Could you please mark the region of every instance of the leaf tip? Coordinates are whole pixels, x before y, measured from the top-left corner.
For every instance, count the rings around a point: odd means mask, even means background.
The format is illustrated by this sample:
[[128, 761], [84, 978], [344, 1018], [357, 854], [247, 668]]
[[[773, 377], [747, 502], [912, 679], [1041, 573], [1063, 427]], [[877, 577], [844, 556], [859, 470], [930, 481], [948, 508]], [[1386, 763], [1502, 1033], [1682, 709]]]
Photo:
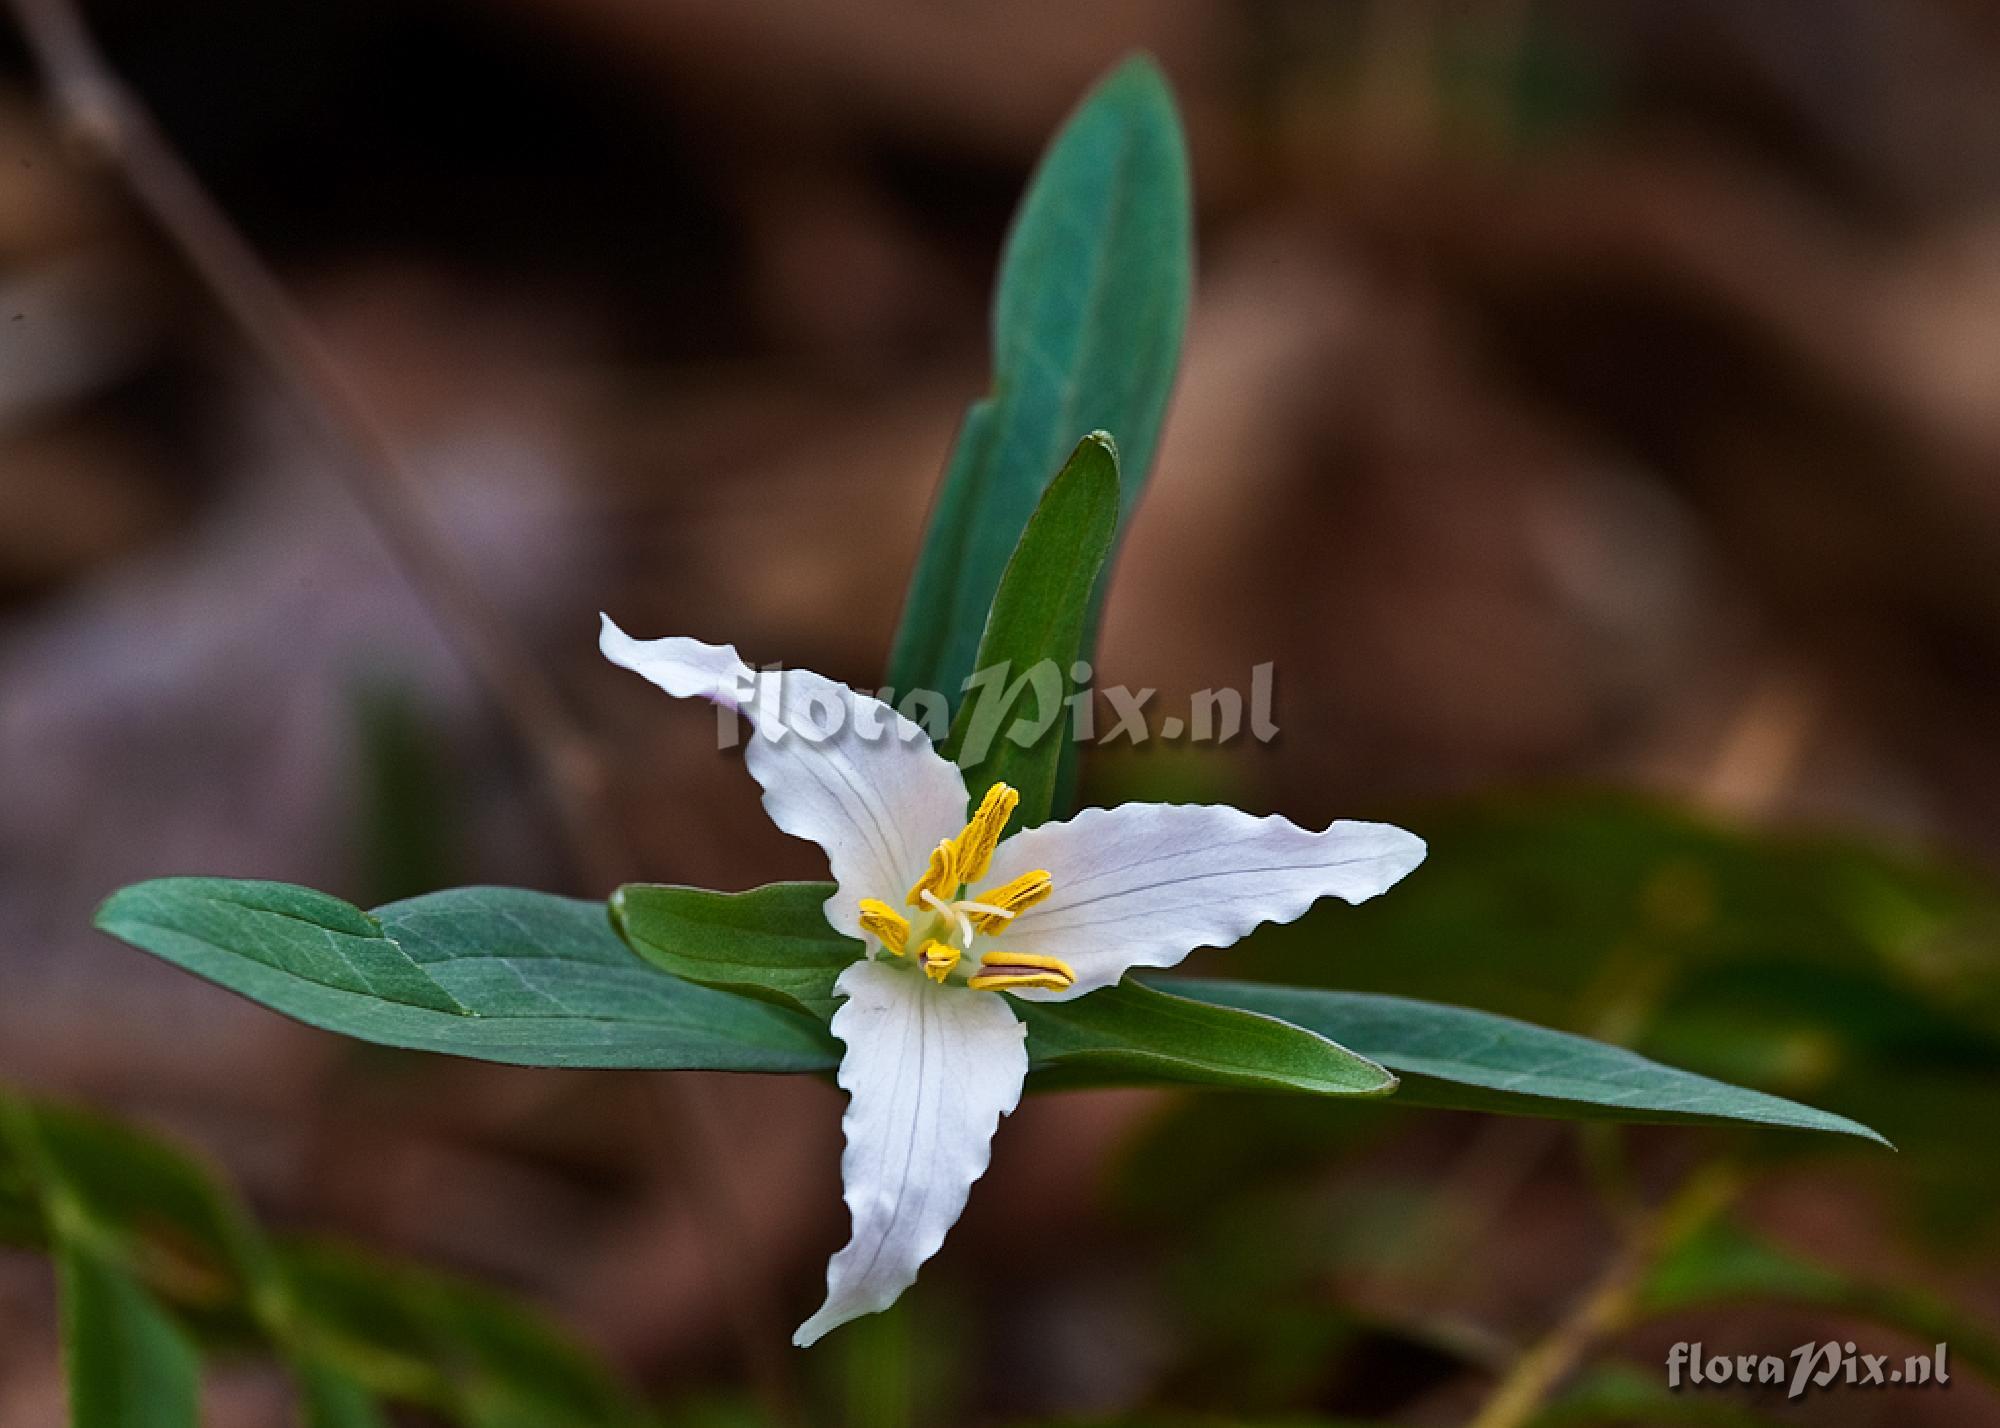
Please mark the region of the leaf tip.
[[1172, 106], [1172, 88], [1164, 69], [1157, 57], [1149, 51], [1137, 50], [1130, 53], [1114, 67], [1102, 83], [1101, 93], [1126, 92], [1150, 100], [1163, 100]]
[[1096, 429], [1087, 433], [1082, 442], [1102, 449], [1115, 466], [1120, 460], [1119, 448], [1115, 437], [1108, 430]]
[[133, 903], [173, 879], [150, 879], [118, 887], [102, 899], [91, 915], [90, 925], [95, 929], [124, 941], [129, 941], [128, 931], [135, 921]]
[[98, 903], [91, 916], [91, 926], [99, 931], [112, 932], [112, 924], [117, 918], [117, 909], [125, 895], [130, 891], [130, 887], [121, 887], [111, 892]]

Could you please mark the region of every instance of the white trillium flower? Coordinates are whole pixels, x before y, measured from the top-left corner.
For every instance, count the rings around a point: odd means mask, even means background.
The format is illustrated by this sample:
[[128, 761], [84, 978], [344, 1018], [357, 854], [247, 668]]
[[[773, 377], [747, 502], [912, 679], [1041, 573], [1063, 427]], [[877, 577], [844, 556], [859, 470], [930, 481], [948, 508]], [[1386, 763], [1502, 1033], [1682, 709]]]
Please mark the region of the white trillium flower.
[[776, 825], [825, 849], [837, 890], [824, 907], [833, 928], [863, 942], [864, 954], [838, 977], [832, 1031], [845, 1047], [837, 1082], [848, 1093], [842, 1175], [852, 1237], [829, 1261], [826, 1303], [793, 1336], [804, 1347], [844, 1322], [891, 1305], [940, 1246], [988, 1163], [997, 1122], [1017, 1106], [1028, 1067], [1024, 1028], [1007, 998], [1063, 1002], [1115, 984], [1128, 968], [1173, 966], [1198, 947], [1228, 947], [1264, 922], [1291, 922], [1326, 895], [1357, 903], [1385, 891], [1423, 860], [1422, 840], [1389, 824], [1337, 820], [1320, 833], [1225, 806], [1127, 804], [1041, 825], [1000, 841], [1019, 795], [998, 783], [972, 804], [958, 768], [938, 753], [920, 728], [879, 700], [807, 670], [756, 673], [731, 648], [683, 638], [635, 641], [605, 617], [599, 645], [605, 656], [679, 698], [700, 697], [744, 714], [753, 725], [745, 760]]

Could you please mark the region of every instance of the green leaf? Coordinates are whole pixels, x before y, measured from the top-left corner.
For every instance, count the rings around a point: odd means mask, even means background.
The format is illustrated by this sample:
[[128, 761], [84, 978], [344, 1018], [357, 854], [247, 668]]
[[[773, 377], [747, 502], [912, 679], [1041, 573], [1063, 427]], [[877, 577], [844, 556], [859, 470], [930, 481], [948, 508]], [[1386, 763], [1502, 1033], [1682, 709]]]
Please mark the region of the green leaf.
[[938, 494], [891, 658], [890, 682], [897, 691], [929, 688], [953, 700], [972, 671], [980, 634], [1006, 565], [1042, 493], [1067, 452], [1088, 431], [1110, 431], [1123, 447], [1122, 512], [1129, 517], [1151, 465], [1180, 352], [1191, 288], [1192, 223], [1184, 142], [1167, 83], [1151, 61], [1135, 57], [1110, 74], [1071, 117], [1041, 161], [1007, 239], [994, 306], [992, 392], [969, 411]]
[[1374, 956], [1337, 968], [1343, 986], [1479, 1005], [1540, 1022], [1589, 1027], [1636, 999], [1645, 1008], [1643, 1050], [1695, 1062], [1708, 1075], [1762, 1075], [1787, 1094], [1816, 1089], [1838, 1075], [1843, 1094], [1877, 1083], [1899, 1102], [1913, 1066], [1989, 1068], [2000, 1063], [2000, 900], [1990, 882], [1842, 839], [1751, 833], [1673, 806], [1633, 797], [1592, 795], [1480, 801], [1427, 814], [1424, 897], [1384, 898], [1341, 912], [1338, 932], [1318, 909], [1290, 926], [1267, 929], [1240, 952], [1240, 964], [1262, 980], [1309, 983], [1326, 974], [1328, 938], [1369, 947]]
[[1407, 1104], [1575, 1119], [1605, 1119], [1631, 1123], [1744, 1123], [1846, 1134], [1888, 1144], [1877, 1132], [1843, 1117], [1662, 1065], [1622, 1048], [1481, 1011], [1377, 994], [1329, 991], [1250, 982], [1170, 978], [1155, 983], [1182, 996], [1263, 1013], [1339, 1040], [1402, 1078], [1399, 1098]]
[[1084, 649], [1094, 587], [1115, 539], [1119, 507], [1119, 463], [1116, 445], [1106, 433], [1094, 432], [1079, 444], [1034, 511], [1007, 566], [989, 612], [978, 651], [974, 687], [960, 708], [948, 749], [964, 771], [968, 788], [979, 792], [1002, 780], [1020, 791], [1016, 827], [1032, 827], [1049, 817], [1068, 728], [1068, 699], [1077, 687], [1071, 671]]
[[380, 1263], [326, 1247], [273, 1249], [227, 1186], [196, 1158], [151, 1135], [93, 1113], [0, 1093], [0, 1176], [23, 1201], [34, 1243], [53, 1246], [63, 1295], [63, 1328], [78, 1424], [119, 1427], [194, 1424], [198, 1372], [195, 1341], [241, 1347], [260, 1341], [293, 1367], [307, 1428], [385, 1428], [381, 1401], [415, 1402], [475, 1428], [627, 1428], [646, 1420], [629, 1394], [558, 1330], [515, 1302], [453, 1279]]
[[424, 1401], [476, 1425], [531, 1424], [546, 1428], [606, 1428], [643, 1422], [643, 1413], [631, 1396], [585, 1351], [547, 1321], [505, 1297], [455, 1278], [392, 1263], [345, 1248], [321, 1243], [301, 1243], [282, 1249], [283, 1265], [309, 1330], [329, 1352], [337, 1353], [358, 1381], [379, 1392]]
[[1068, 1003], [1015, 1003], [1029, 1030], [1028, 1045], [1032, 1064], [1051, 1073], [1045, 1081], [1105, 1083], [1169, 1081], [1239, 1088], [1301, 1091], [1323, 1095], [1384, 1096], [1396, 1089], [1397, 1079], [1382, 1067], [1320, 1035], [1275, 1018], [1191, 1000], [1129, 980]]
[[131, 1275], [79, 1242], [65, 1240], [58, 1249], [57, 1261], [66, 1372], [72, 1428], [198, 1428], [200, 1360], [189, 1338]]
[[835, 1007], [834, 981], [863, 951], [860, 943], [833, 930], [822, 907], [834, 889], [830, 883], [777, 883], [736, 894], [670, 885], [630, 884], [615, 891], [609, 903], [612, 926], [632, 950], [660, 969], [698, 984], [772, 1001], [828, 1021]]
[[295, 1367], [305, 1428], [388, 1428], [388, 1421], [367, 1388], [342, 1370], [324, 1362], [311, 1362]]
[[333, 897], [285, 884], [176, 877], [135, 885], [112, 895], [96, 916], [100, 929], [300, 1021], [379, 1044], [523, 1065], [758, 1071], [822, 1070], [834, 1064], [834, 1047], [820, 1025], [792, 1012], [664, 976], [637, 960], [611, 930], [602, 904], [515, 889], [464, 888], [390, 904], [371, 916]]
[[[1396, 1082], [1385, 1070], [1317, 1034], [1259, 1015], [1209, 1006], [1129, 983], [1065, 1004], [1013, 1003], [1027, 1027], [1030, 1061], [1042, 1086], [1161, 1082], [1358, 1095], [1384, 1095]], [[734, 895], [651, 885], [628, 885], [613, 896], [613, 923], [643, 957], [680, 977], [797, 1007], [828, 1020], [835, 1006], [832, 981], [861, 954], [861, 944], [832, 930], [821, 909], [834, 887], [825, 883], [784, 883]]]
[[[119, 892], [99, 914], [104, 929], [301, 1020], [377, 1042], [524, 1064], [787, 1071], [828, 1069], [838, 1052], [817, 1018], [832, 1007], [827, 976], [855, 947], [808, 910], [832, 891], [826, 884], [794, 884], [744, 895], [665, 898], [675, 916], [647, 924], [647, 956], [721, 986], [754, 989], [815, 1013], [814, 1017], [649, 970], [622, 946], [596, 904], [516, 890], [467, 888], [391, 905], [372, 918], [333, 898], [284, 885], [172, 878]], [[1047, 1012], [1029, 1050], [1042, 1066], [1067, 1074], [1360, 1091], [1368, 1059], [1402, 1077], [1405, 1102], [1448, 1107], [1643, 1122], [1744, 1122], [1882, 1138], [1851, 1120], [1657, 1064], [1621, 1048], [1476, 1011], [1392, 997], [1257, 984], [1171, 980], [1176, 994], [1279, 1019], [1323, 1039], [1275, 1052], [1245, 1025], [1213, 1028], [1212, 1044], [1189, 1034], [1190, 1014], [1134, 994]], [[374, 984], [409, 992], [415, 1004], [347, 989], [364, 963]], [[443, 1013], [423, 1003], [441, 995], [459, 1010]], [[1359, 1054], [1335, 1070], [1343, 1045]]]
[[[1401, 1076], [1405, 1104], [1632, 1122], [1746, 1122], [1882, 1138], [1848, 1119], [1660, 1065], [1621, 1048], [1483, 1012], [1377, 995], [1174, 978], [1146, 986], [1130, 981], [1071, 1003], [1017, 1003], [1028, 1026], [1031, 1063], [1045, 1084], [1154, 1080], [1381, 1095]], [[833, 975], [856, 955], [857, 943], [834, 932], [818, 913], [831, 884], [785, 884], [744, 894], [693, 894], [681, 889], [625, 889], [624, 930], [633, 934], [633, 897], [660, 904], [668, 915], [647, 921], [645, 955], [680, 974], [718, 986], [754, 988], [828, 1016]], [[1263, 1019], [1206, 1021], [1186, 1000], [1258, 1014]]]
[[134, 1274], [148, 1287], [202, 1320], [244, 1327], [259, 1313], [269, 1319], [278, 1292], [267, 1245], [238, 1202], [205, 1165], [172, 1145], [118, 1122], [84, 1110], [41, 1102], [13, 1101], [8, 1110], [9, 1131], [40, 1190], [54, 1236], [86, 1244], [92, 1252]]
[[1647, 1314], [1667, 1314], [1741, 1301], [1779, 1301], [1869, 1319], [1903, 1332], [1919, 1344], [1949, 1343], [1952, 1360], [1965, 1362], [1993, 1381], [2000, 1381], [2000, 1340], [1974, 1315], [1927, 1291], [1855, 1276], [1786, 1248], [1740, 1225], [1723, 1222], [1687, 1239], [1657, 1265], [1643, 1287], [1639, 1306]]

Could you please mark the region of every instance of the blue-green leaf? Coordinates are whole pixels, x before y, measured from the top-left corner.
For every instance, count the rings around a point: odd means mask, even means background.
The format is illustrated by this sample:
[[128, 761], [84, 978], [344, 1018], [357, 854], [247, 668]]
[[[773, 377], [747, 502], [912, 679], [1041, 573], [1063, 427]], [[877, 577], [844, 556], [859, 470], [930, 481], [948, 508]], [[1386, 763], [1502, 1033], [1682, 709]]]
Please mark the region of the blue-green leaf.
[[890, 683], [899, 691], [929, 688], [953, 700], [973, 669], [983, 625], [1010, 556], [1046, 486], [1076, 441], [1095, 429], [1113, 433], [1123, 450], [1122, 511], [1128, 518], [1151, 466], [1180, 353], [1191, 289], [1192, 228], [1185, 147], [1171, 95], [1156, 65], [1136, 57], [1111, 74], [1070, 118], [1039, 165], [1007, 240], [994, 306], [992, 391], [967, 416], [941, 485], [891, 658]]
[[1575, 1119], [1605, 1119], [1631, 1123], [1743, 1123], [1845, 1134], [1888, 1144], [1877, 1132], [1844, 1117], [1663, 1065], [1620, 1047], [1484, 1012], [1384, 995], [1176, 977], [1153, 982], [1184, 997], [1264, 1013], [1330, 1037], [1396, 1073], [1403, 1080], [1398, 1099], [1410, 1104]]
[[820, 1070], [833, 1064], [832, 1043], [817, 1022], [780, 1008], [704, 988], [646, 967], [612, 933], [602, 904], [515, 889], [469, 887], [407, 900], [368, 914], [327, 895], [288, 885], [177, 877], [139, 884], [114, 894], [97, 913], [99, 928], [307, 1024], [381, 1044], [525, 1065], [760, 1071]]

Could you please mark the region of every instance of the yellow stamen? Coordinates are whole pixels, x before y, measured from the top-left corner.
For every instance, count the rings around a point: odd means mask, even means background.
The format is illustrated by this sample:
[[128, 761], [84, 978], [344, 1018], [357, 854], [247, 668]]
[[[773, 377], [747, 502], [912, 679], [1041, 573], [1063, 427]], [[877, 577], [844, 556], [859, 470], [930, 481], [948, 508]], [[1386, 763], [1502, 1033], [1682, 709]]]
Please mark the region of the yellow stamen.
[[991, 933], [1002, 927], [1014, 917], [1050, 896], [1053, 886], [1051, 875], [1047, 870], [1036, 870], [1024, 874], [983, 894], [977, 902], [964, 902], [960, 905], [970, 913], [973, 926], [980, 932]]
[[954, 840], [945, 839], [932, 851], [927, 871], [910, 890], [907, 899], [908, 906], [925, 906], [925, 893], [941, 898], [948, 898], [955, 893], [963, 880], [959, 874], [956, 850]]
[[905, 955], [910, 929], [909, 921], [885, 903], [874, 899], [862, 899], [859, 904], [858, 920], [863, 930], [878, 939], [889, 951], [898, 956]]
[[927, 976], [936, 983], [944, 983], [962, 957], [960, 950], [936, 939], [928, 939], [918, 953], [918, 962]]
[[996, 782], [988, 790], [970, 821], [954, 841], [958, 872], [961, 882], [974, 882], [985, 875], [995, 848], [1020, 799], [1018, 791], [1003, 782]]
[[974, 990], [999, 990], [1032, 989], [1064, 990], [1075, 984], [1076, 974], [1067, 963], [1055, 958], [1020, 952], [1002, 952], [985, 953], [981, 958], [981, 970], [970, 978], [967, 985]]

